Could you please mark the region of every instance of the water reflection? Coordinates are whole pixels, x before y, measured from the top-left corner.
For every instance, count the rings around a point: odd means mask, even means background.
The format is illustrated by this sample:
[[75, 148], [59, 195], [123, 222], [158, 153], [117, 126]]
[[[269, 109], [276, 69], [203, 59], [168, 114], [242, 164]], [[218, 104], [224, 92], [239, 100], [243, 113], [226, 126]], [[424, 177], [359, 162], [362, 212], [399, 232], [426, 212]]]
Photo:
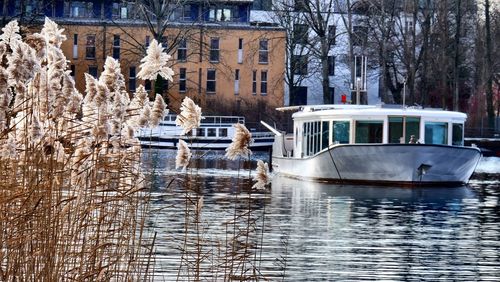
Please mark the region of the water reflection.
[[[289, 241], [289, 277], [295, 277], [305, 270], [308, 276], [299, 276], [301, 280], [341, 280], [345, 279], [360, 280], [366, 279], [397, 280], [435, 279], [457, 280], [498, 280], [500, 263], [498, 254], [499, 246], [497, 239], [491, 241], [492, 235], [499, 239], [498, 215], [482, 208], [481, 200], [473, 188], [466, 187], [450, 188], [421, 188], [371, 187], [332, 185], [301, 181], [278, 177], [273, 180], [271, 210], [282, 215], [280, 224], [288, 227]], [[491, 221], [496, 222], [496, 227], [487, 223]], [[494, 206], [498, 209], [498, 195]]]
[[[412, 188], [335, 185], [303, 181], [275, 176], [269, 191], [248, 194], [252, 185], [250, 169], [254, 168], [256, 159], [266, 160], [266, 154], [256, 154], [245, 164], [223, 161], [223, 153], [217, 152], [199, 158], [199, 168], [192, 167], [185, 175], [173, 170], [175, 151], [157, 151], [145, 157], [145, 169], [157, 178], [151, 203], [153, 212], [149, 224], [157, 230], [156, 269], [157, 280], [171, 281], [177, 278], [183, 238], [185, 233], [184, 208], [187, 187], [193, 191], [192, 197], [203, 197], [204, 204], [200, 221], [201, 234], [205, 244], [202, 249], [213, 255], [218, 249], [217, 244], [224, 245], [228, 232], [227, 223], [234, 219], [235, 212], [241, 214], [250, 207], [252, 213], [254, 233], [250, 238], [253, 250], [258, 256], [258, 266], [263, 276], [274, 280], [282, 278], [291, 281], [386, 280], [483, 280], [498, 281], [500, 265], [500, 224], [500, 182], [498, 173], [476, 174], [469, 186], [450, 188]], [[204, 274], [206, 279], [219, 281], [224, 275], [223, 271], [219, 276]], [[188, 234], [196, 234], [195, 229], [190, 229]], [[180, 274], [181, 278], [190, 279]]]

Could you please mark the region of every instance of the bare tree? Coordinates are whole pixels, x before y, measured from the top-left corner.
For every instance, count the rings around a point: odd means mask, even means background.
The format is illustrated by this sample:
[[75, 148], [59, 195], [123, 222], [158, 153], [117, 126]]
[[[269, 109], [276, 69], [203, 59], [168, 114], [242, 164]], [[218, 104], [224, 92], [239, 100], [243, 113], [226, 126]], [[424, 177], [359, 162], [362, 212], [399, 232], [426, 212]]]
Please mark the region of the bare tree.
[[[285, 68], [285, 82], [288, 87], [290, 96], [289, 99], [289, 104], [295, 104], [297, 100], [298, 88], [305, 79], [308, 78], [312, 72], [310, 68], [307, 73], [302, 71], [308, 65], [308, 59], [312, 54], [308, 39], [308, 26], [303, 18], [296, 10], [295, 0], [280, 0], [273, 3], [274, 18], [273, 19], [277, 24], [285, 29], [286, 33], [285, 43], [286, 45], [286, 63], [288, 67]], [[306, 60], [300, 59], [302, 58], [306, 58]]]

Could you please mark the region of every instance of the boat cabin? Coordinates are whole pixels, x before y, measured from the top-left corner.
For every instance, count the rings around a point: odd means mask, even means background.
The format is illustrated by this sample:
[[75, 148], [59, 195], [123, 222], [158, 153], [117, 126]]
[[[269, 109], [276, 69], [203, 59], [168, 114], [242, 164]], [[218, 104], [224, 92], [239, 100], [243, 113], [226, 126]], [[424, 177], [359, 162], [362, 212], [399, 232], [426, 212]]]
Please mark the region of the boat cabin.
[[458, 146], [464, 146], [464, 123], [466, 119], [466, 114], [458, 112], [446, 111], [434, 109], [426, 109], [379, 106], [368, 106], [348, 105], [324, 106], [306, 106], [300, 111], [293, 114], [294, 124], [293, 138], [287, 138], [285, 142], [285, 154], [299, 158], [312, 156], [329, 147], [338, 144], [409, 144], [413, 143]]

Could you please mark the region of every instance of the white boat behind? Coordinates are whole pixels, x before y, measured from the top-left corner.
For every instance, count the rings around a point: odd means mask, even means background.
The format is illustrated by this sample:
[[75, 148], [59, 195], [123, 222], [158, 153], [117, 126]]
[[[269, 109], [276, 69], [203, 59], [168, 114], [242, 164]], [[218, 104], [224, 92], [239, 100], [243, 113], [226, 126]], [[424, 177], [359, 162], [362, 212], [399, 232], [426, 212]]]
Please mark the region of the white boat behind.
[[291, 177], [341, 183], [418, 185], [446, 185], [455, 186], [467, 183], [482, 156], [478, 148], [463, 146], [465, 114], [461, 113], [441, 110], [379, 106], [333, 105], [323, 105], [292, 108], [299, 111], [292, 115], [294, 121], [293, 134], [285, 134], [263, 123], [276, 134], [272, 156], [272, 167], [275, 172]]
[[[191, 149], [207, 150], [214, 149], [222, 150], [227, 148], [232, 141], [235, 131], [234, 124], [238, 123], [245, 124], [245, 118], [240, 116], [206, 116], [202, 118], [200, 127], [189, 132], [185, 135], [181, 135], [183, 129], [175, 124], [176, 115], [168, 114], [164, 119], [157, 127], [151, 128], [144, 128], [139, 130], [136, 135], [141, 142], [141, 146], [146, 147], [170, 149], [176, 149], [180, 138], [184, 140]], [[250, 150], [266, 150], [271, 148], [274, 140], [274, 134], [267, 132], [258, 132], [249, 128], [252, 135], [253, 142], [250, 146]]]

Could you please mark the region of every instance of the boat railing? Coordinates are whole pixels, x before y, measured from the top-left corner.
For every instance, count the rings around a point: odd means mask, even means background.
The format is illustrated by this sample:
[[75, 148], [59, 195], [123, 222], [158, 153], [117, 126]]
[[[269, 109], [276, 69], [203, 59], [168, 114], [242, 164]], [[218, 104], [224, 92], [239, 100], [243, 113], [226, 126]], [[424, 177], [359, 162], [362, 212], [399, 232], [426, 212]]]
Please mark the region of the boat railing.
[[253, 138], [265, 138], [274, 137], [275, 135], [274, 133], [270, 132], [251, 132]]
[[[233, 124], [240, 123], [244, 124], [245, 122], [245, 118], [241, 116], [203, 116], [201, 122], [202, 125], [211, 125], [218, 126], [227, 125], [229, 126]], [[173, 114], [169, 114], [164, 117], [164, 122], [175, 122], [177, 115]]]

